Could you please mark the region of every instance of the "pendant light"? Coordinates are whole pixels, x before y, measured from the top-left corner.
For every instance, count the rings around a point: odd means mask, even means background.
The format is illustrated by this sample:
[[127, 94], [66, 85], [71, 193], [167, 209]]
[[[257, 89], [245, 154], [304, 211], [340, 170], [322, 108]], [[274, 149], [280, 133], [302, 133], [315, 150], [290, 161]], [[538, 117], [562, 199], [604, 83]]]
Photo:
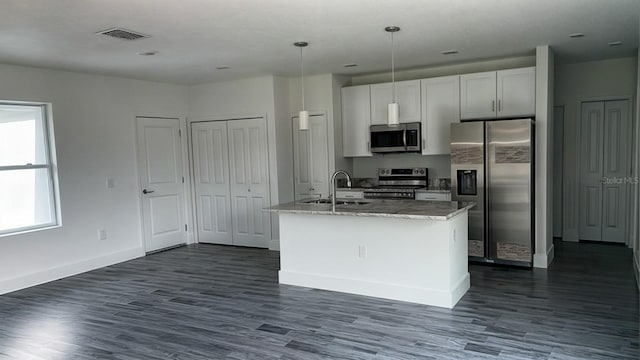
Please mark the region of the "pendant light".
[[305, 101], [304, 78], [303, 55], [303, 48], [309, 44], [306, 42], [295, 42], [293, 45], [300, 48], [300, 57], [301, 79], [301, 83], [302, 105], [302, 109], [299, 113], [299, 130], [309, 130], [309, 112], [305, 110]]
[[392, 86], [392, 102], [388, 104], [388, 114], [387, 121], [388, 125], [393, 126], [399, 124], [399, 106], [397, 102], [396, 95], [395, 75], [394, 50], [394, 33], [400, 31], [400, 28], [396, 26], [389, 26], [384, 29], [391, 34], [391, 64]]

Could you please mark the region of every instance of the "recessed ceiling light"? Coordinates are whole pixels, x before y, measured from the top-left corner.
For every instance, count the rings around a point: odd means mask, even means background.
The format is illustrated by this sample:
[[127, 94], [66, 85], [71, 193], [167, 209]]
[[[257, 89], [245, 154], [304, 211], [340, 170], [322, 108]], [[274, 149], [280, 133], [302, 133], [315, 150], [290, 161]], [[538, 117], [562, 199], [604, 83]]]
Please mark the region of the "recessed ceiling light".
[[230, 69], [230, 67], [228, 66], [220, 66], [215, 68], [218, 70], [223, 70]]
[[571, 38], [578, 38], [583, 37], [586, 35], [583, 33], [575, 33], [567, 35]]
[[347, 68], [351, 67], [355, 67], [359, 66], [355, 63], [351, 63], [343, 65], [343, 67]]
[[159, 51], [148, 51], [146, 52], [142, 52], [138, 53], [138, 55], [145, 56], [153, 56], [159, 53], [157, 52]]
[[622, 42], [618, 41], [613, 41], [615, 42], [610, 42], [609, 41], [608, 46], [617, 46], [622, 45]]
[[449, 49], [451, 50], [447, 50], [441, 51], [441, 54], [445, 55], [456, 54], [458, 53], [458, 51], [453, 49]]

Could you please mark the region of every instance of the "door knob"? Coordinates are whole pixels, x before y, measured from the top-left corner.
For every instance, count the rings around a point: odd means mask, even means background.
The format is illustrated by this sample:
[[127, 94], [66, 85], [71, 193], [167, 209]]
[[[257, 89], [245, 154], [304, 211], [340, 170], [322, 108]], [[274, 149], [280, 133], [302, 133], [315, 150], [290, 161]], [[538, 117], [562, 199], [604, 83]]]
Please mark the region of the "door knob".
[[251, 189], [248, 189], [248, 192], [251, 192]]
[[155, 191], [151, 190], [143, 189], [142, 193], [143, 191], [143, 194], [146, 194], [144, 195], [152, 193]]

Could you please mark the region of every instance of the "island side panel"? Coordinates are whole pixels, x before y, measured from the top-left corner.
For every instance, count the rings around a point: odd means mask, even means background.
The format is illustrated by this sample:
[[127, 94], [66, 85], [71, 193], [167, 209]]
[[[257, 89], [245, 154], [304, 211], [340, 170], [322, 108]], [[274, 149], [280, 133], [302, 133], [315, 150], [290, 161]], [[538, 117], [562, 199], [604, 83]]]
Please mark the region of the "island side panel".
[[[466, 270], [466, 250], [453, 253], [453, 227], [462, 226], [461, 222], [456, 220], [460, 215], [446, 221], [387, 218], [359, 216], [345, 216], [280, 213], [280, 234], [281, 260], [280, 283], [346, 292], [452, 308], [456, 301], [454, 293], [464, 293], [468, 288], [468, 274]], [[452, 281], [452, 267], [457, 273], [466, 272], [466, 289], [464, 280]], [[466, 232], [457, 230], [458, 241]], [[465, 264], [465, 269], [460, 269], [460, 262]], [[453, 289], [457, 285], [463, 289]]]
[[465, 210], [464, 212], [455, 216], [449, 220], [451, 233], [451, 241], [449, 242], [450, 248], [451, 258], [449, 274], [450, 276], [449, 281], [452, 287], [452, 303], [456, 304], [462, 297], [470, 287], [470, 277], [468, 271], [468, 211]]

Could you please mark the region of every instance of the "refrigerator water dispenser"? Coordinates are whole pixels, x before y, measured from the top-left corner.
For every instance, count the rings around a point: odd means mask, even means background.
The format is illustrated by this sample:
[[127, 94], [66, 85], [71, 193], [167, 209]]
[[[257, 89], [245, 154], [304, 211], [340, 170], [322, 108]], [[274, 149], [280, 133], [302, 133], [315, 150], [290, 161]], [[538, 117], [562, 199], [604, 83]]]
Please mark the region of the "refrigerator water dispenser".
[[458, 182], [457, 191], [457, 195], [464, 196], [477, 196], [477, 170], [457, 170], [457, 184]]

